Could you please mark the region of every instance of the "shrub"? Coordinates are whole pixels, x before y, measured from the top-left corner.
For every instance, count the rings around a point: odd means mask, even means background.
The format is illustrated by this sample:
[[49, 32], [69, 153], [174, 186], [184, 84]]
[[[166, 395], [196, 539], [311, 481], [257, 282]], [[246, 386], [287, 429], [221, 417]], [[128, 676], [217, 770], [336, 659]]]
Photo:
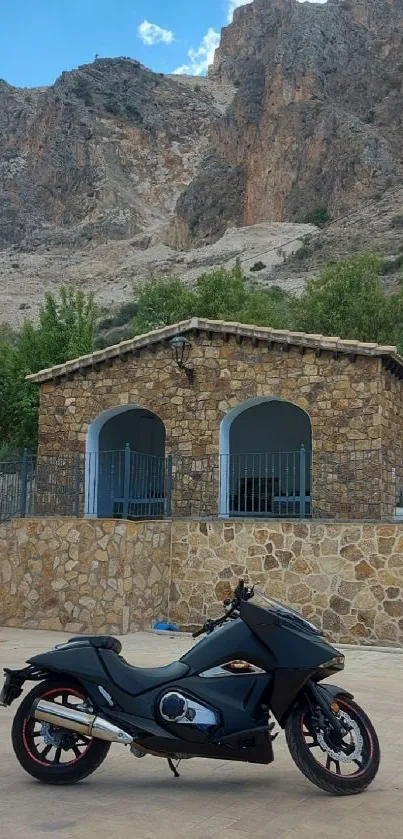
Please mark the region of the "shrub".
[[382, 275], [388, 275], [393, 274], [400, 269], [403, 265], [403, 252], [397, 256], [391, 259], [385, 260], [382, 267]]
[[308, 244], [305, 243], [301, 245], [301, 247], [295, 252], [294, 256], [293, 254], [295, 260], [300, 261], [311, 256], [312, 253], [311, 248]]
[[96, 349], [103, 349], [120, 343], [133, 337], [133, 328], [127, 325], [119, 327], [115, 327], [108, 330], [97, 335], [94, 344]]
[[139, 110], [133, 103], [127, 102], [125, 106], [125, 111], [127, 116], [132, 119], [139, 123], [143, 123], [143, 116]]
[[74, 91], [77, 97], [83, 100], [86, 105], [88, 106], [93, 104], [93, 101], [90, 88], [90, 85], [87, 79], [83, 76], [80, 75], [76, 77], [74, 85]]
[[398, 214], [392, 218], [390, 226], [395, 229], [399, 229], [403, 228], [403, 214]]
[[118, 103], [114, 98], [110, 97], [105, 103], [105, 110], [109, 113], [113, 115], [118, 116], [120, 113], [120, 107]]
[[319, 227], [324, 227], [331, 219], [327, 207], [324, 205], [320, 205], [311, 211], [304, 217], [303, 222], [307, 224], [313, 224]]

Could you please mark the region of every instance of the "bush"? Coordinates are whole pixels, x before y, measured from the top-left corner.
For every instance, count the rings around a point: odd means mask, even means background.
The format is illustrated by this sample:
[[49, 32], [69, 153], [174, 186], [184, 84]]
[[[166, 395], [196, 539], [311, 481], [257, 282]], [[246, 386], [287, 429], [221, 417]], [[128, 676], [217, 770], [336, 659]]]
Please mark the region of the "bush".
[[403, 214], [399, 214], [395, 216], [394, 216], [391, 221], [391, 228], [398, 229], [402, 229], [403, 227]]
[[324, 227], [331, 219], [327, 207], [324, 205], [320, 205], [307, 214], [303, 219], [303, 223], [308, 224], [313, 224], [319, 227]]
[[168, 278], [161, 280], [151, 280], [141, 289], [138, 300], [138, 311], [133, 323], [135, 334], [178, 322], [194, 316], [216, 320], [234, 321], [276, 328], [292, 328], [294, 321], [294, 299], [291, 295], [279, 288], [263, 289], [252, 286], [242, 274], [238, 267], [231, 270], [218, 269], [199, 277], [193, 289], [188, 289], [178, 278]]
[[98, 335], [102, 331], [120, 327], [127, 326], [137, 313], [138, 305], [136, 300], [132, 300], [117, 307], [116, 310], [110, 313], [105, 317], [101, 317], [97, 325], [97, 331]]
[[380, 278], [383, 268], [382, 259], [365, 253], [356, 256], [349, 260], [329, 265], [316, 277], [308, 281], [297, 308], [298, 326], [302, 331], [318, 333], [365, 341], [372, 341], [384, 344], [400, 344], [403, 334], [403, 295], [388, 296], [382, 287]]
[[125, 106], [125, 110], [126, 114], [129, 118], [134, 120], [138, 123], [143, 124], [143, 116], [139, 110], [133, 103], [127, 102]]
[[74, 91], [77, 97], [83, 100], [86, 105], [89, 106], [93, 104], [93, 101], [91, 93], [90, 85], [87, 79], [83, 76], [80, 75], [76, 77], [74, 85]]
[[120, 107], [118, 103], [115, 98], [110, 97], [105, 103], [105, 110], [109, 113], [113, 115], [118, 116], [120, 113]]
[[293, 258], [298, 262], [302, 261], [312, 255], [312, 251], [310, 246], [309, 244], [303, 243], [299, 249], [294, 253]]
[[403, 265], [403, 254], [399, 254], [398, 256], [389, 260], [385, 260], [382, 267], [382, 275], [388, 275], [396, 273]]
[[120, 343], [133, 337], [133, 328], [126, 324], [125, 326], [115, 327], [98, 334], [95, 339], [94, 345], [96, 349], [103, 349]]

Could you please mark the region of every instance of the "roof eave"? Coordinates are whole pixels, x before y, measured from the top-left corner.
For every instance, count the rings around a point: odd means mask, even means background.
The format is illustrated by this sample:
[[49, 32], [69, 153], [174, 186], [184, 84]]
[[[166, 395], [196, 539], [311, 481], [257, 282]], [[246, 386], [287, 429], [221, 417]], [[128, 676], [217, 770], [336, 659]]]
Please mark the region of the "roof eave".
[[403, 371], [403, 360], [398, 354], [395, 346], [383, 346], [373, 343], [366, 343], [333, 337], [260, 327], [230, 322], [193, 318], [172, 325], [160, 328], [96, 352], [38, 372], [27, 376], [27, 381], [40, 384], [74, 374], [81, 370], [91, 368], [96, 369], [104, 363], [154, 344], [167, 342], [177, 335], [192, 332], [201, 332], [227, 334], [268, 343], [312, 349], [318, 352], [330, 352], [337, 355], [376, 357], [389, 359]]

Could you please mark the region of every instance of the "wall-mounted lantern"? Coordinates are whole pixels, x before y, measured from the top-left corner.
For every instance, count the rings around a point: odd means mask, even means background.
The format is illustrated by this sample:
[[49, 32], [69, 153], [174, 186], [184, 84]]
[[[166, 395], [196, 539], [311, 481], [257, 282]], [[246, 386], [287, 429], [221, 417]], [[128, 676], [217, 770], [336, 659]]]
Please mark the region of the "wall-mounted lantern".
[[186, 363], [188, 361], [192, 345], [184, 336], [175, 336], [170, 342], [173, 358], [179, 369], [185, 373], [191, 386], [194, 382], [194, 370], [188, 367]]

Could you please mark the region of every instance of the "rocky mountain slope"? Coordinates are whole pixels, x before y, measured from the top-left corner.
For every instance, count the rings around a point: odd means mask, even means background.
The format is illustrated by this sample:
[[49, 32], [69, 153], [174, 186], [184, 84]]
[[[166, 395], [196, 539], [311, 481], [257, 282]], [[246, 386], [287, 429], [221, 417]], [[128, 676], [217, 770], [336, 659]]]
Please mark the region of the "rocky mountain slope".
[[[401, 139], [403, 111], [403, 0], [329, 0], [324, 6], [292, 0], [256, 0], [236, 11], [233, 24], [224, 30], [209, 79], [236, 85], [236, 95], [226, 115], [213, 125], [209, 156], [195, 180], [181, 196], [177, 206], [177, 241], [185, 243], [217, 236], [228, 223], [249, 225], [267, 221], [299, 221], [319, 205], [325, 205], [331, 216], [348, 213], [403, 179], [403, 151]], [[212, 194], [225, 210], [217, 221]]]
[[[257, 0], [236, 10], [233, 23], [223, 30], [221, 43], [207, 79], [159, 75], [130, 59], [101, 59], [61, 76], [51, 88], [18, 90], [0, 81], [0, 297], [4, 319], [14, 322], [36, 311], [44, 290], [68, 281], [95, 291], [103, 305], [124, 300], [147, 277], [168, 272], [182, 275], [189, 282], [209, 267], [232, 264], [238, 255], [247, 271], [258, 262], [264, 267], [252, 275], [263, 284], [278, 282], [300, 289], [306, 276], [328, 260], [362, 248], [377, 247], [396, 259], [402, 245], [403, 213], [403, 0], [329, 0], [324, 6], [287, 0]], [[319, 208], [325, 209], [333, 222], [321, 232], [303, 224]]]

